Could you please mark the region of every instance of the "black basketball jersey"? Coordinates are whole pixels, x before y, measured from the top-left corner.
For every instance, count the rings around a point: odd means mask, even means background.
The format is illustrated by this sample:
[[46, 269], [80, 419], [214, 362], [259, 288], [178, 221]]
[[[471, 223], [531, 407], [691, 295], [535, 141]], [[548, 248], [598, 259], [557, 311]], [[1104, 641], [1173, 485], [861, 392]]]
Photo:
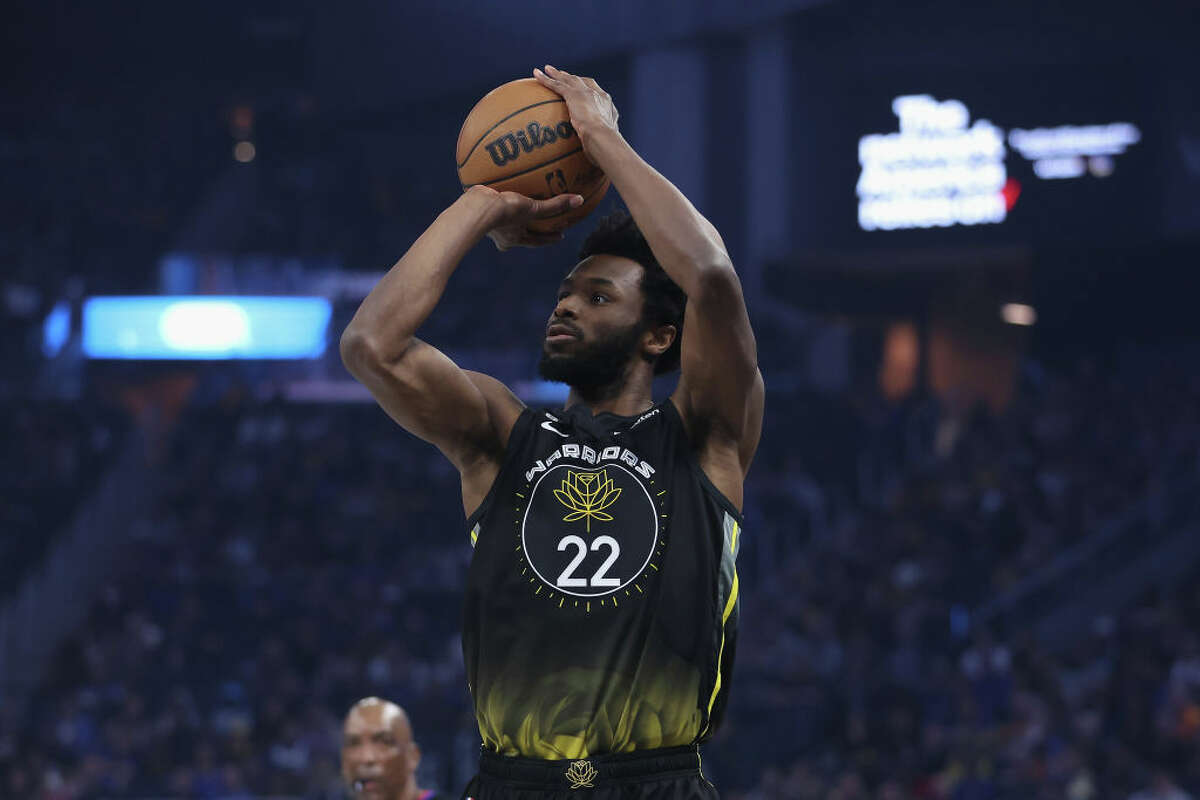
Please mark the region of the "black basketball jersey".
[[738, 589], [735, 561], [742, 527], [740, 514], [710, 483], [698, 465], [673, 402], [669, 400], [636, 417], [596, 414], [579, 404], [566, 411], [523, 410], [512, 432], [500, 473], [484, 502], [467, 522], [474, 551], [466, 589], [463, 631], [464, 657], [484, 747], [501, 754], [548, 759], [578, 758], [690, 744], [707, 739], [719, 722], [727, 697], [737, 629]]

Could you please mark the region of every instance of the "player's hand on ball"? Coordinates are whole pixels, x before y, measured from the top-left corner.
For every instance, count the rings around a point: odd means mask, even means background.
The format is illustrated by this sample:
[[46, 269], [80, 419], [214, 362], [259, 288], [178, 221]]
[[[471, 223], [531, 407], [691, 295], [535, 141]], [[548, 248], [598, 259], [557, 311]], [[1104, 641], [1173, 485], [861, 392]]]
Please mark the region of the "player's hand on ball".
[[547, 64], [544, 69], [534, 69], [534, 76], [542, 85], [558, 93], [564, 98], [570, 117], [572, 126], [579, 137], [585, 153], [591, 158], [589, 147], [590, 139], [607, 131], [617, 131], [619, 114], [609, 94], [600, 87], [594, 79], [574, 75]]
[[585, 201], [579, 194], [562, 194], [543, 200], [536, 199], [514, 192], [498, 192], [485, 186], [474, 186], [469, 191], [489, 196], [493, 205], [493, 226], [487, 234], [499, 251], [505, 251], [514, 247], [536, 247], [556, 243], [564, 237], [561, 231], [538, 232], [527, 229], [532, 220], [546, 219], [565, 214], [570, 209], [579, 207]]

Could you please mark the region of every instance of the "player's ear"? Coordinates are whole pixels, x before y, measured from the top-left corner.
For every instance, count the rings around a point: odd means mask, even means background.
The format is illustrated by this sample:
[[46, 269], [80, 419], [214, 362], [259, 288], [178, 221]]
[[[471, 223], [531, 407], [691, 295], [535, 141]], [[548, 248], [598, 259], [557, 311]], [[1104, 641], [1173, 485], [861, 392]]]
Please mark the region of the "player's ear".
[[408, 755], [410, 768], [411, 772], [416, 770], [421, 760], [421, 750], [418, 744], [414, 741], [409, 743], [409, 753]]
[[655, 358], [659, 357], [669, 350], [677, 335], [677, 328], [673, 325], [660, 325], [649, 328], [643, 333], [642, 342], [643, 352], [647, 355]]

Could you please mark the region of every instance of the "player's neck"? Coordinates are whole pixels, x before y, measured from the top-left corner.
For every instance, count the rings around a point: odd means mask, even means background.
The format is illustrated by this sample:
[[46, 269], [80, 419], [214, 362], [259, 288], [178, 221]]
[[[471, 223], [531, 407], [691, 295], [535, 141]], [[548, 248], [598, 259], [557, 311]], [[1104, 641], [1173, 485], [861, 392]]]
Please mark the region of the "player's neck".
[[577, 387], [571, 387], [564, 408], [568, 409], [580, 404], [589, 409], [592, 415], [603, 413], [609, 413], [621, 416], [635, 416], [653, 407], [652, 384], [650, 379], [632, 375], [629, 379], [610, 386], [584, 389]]

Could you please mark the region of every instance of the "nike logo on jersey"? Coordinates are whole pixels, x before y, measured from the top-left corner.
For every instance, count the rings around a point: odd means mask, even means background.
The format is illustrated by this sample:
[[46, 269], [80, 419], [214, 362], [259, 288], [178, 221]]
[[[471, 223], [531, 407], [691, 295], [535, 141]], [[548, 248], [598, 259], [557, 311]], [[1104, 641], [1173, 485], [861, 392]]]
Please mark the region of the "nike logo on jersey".
[[547, 420], [541, 423], [541, 427], [546, 430], [554, 433], [563, 438], [569, 438], [569, 435], [558, 430], [551, 421]]

